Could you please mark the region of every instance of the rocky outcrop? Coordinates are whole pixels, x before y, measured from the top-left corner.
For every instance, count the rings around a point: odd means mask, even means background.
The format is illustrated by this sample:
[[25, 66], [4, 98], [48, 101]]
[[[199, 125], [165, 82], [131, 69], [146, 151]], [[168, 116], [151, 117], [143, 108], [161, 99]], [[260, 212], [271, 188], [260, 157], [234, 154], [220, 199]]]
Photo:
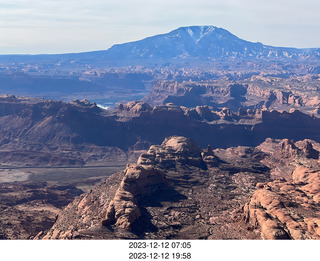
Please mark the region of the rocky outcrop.
[[172, 136], [165, 139], [161, 145], [152, 145], [147, 152], [140, 155], [137, 164], [129, 164], [124, 171], [110, 176], [106, 181], [80, 197], [66, 207], [59, 215], [55, 224], [48, 232], [39, 234], [37, 238], [52, 239], [107, 239], [126, 238], [163, 239], [168, 238], [185, 239], [320, 239], [319, 229], [320, 221], [318, 217], [320, 198], [320, 163], [306, 152], [319, 152], [320, 144], [310, 140], [299, 141], [295, 143], [289, 140], [267, 140], [257, 148], [241, 146], [225, 149], [212, 149], [210, 145], [205, 149], [201, 149], [189, 138], [178, 136]]
[[281, 148], [281, 151], [285, 158], [286, 157], [294, 157], [299, 155], [300, 153], [301, 155], [301, 150], [298, 148], [296, 146], [293, 141], [288, 139], [284, 139], [280, 144]]
[[320, 170], [313, 170], [303, 166], [298, 166], [292, 174], [292, 181], [288, 182], [282, 178], [266, 184], [257, 183], [257, 189], [247, 204], [243, 208], [245, 221], [250, 224], [253, 228], [260, 228], [262, 239], [320, 239], [320, 218], [318, 217], [320, 197]]
[[319, 159], [319, 151], [315, 150], [313, 147], [312, 143], [310, 141], [306, 140], [305, 139], [301, 145], [301, 148], [302, 152], [305, 156], [306, 158], [313, 159]]
[[106, 219], [102, 221], [103, 225], [115, 224], [117, 226], [128, 230], [132, 230], [132, 227], [136, 221], [140, 218], [141, 212], [139, 208], [138, 199], [145, 196], [150, 195], [163, 187], [167, 186], [167, 183], [164, 172], [156, 168], [137, 165], [128, 165], [124, 172], [125, 176], [122, 180], [114, 198], [110, 203], [106, 215]]
[[[108, 208], [111, 201], [115, 196], [116, 192], [118, 189], [124, 174], [123, 172], [118, 172], [109, 177], [109, 178], [100, 184], [95, 186], [92, 190], [84, 194], [77, 198], [63, 209], [61, 213], [56, 217], [56, 221], [49, 231], [41, 231], [34, 239], [72, 239], [83, 238], [79, 235], [84, 231], [87, 231], [86, 238], [92, 238], [88, 229], [90, 228], [94, 230], [101, 227], [101, 223], [105, 219]], [[108, 238], [114, 238], [118, 235], [113, 236], [106, 228], [102, 233], [107, 234]], [[95, 233], [95, 238], [99, 238], [99, 229]]]
[[182, 164], [191, 165], [199, 167], [205, 167], [205, 164], [201, 156], [202, 150], [190, 139], [184, 137], [174, 136], [173, 137], [167, 138], [164, 141], [161, 145], [155, 145], [151, 146], [147, 153], [140, 156], [138, 160], [138, 164], [148, 165], [149, 164], [157, 164], [164, 168], [175, 167], [177, 163]]
[[300, 157], [304, 157], [310, 159], [318, 159], [319, 157], [319, 152], [313, 148], [313, 146], [311, 142], [307, 140], [302, 140], [304, 141], [299, 142], [299, 148], [292, 140], [286, 139], [285, 139], [281, 141], [280, 146], [280, 151], [285, 158]]
[[211, 110], [210, 110], [208, 106], [196, 106], [195, 110], [200, 117], [201, 118], [207, 120], [209, 122], [216, 120], [218, 120], [221, 118], [218, 115]]
[[85, 99], [79, 100], [77, 99], [69, 103], [77, 106], [79, 106], [87, 108], [93, 109], [97, 111], [98, 111], [102, 110], [98, 108], [96, 103], [94, 102], [92, 103]]
[[[140, 156], [137, 162], [137, 165], [128, 165], [125, 171], [124, 170], [125, 175], [114, 198], [111, 202], [107, 210], [106, 219], [101, 222], [105, 225], [114, 224], [123, 229], [132, 230], [132, 227], [137, 220], [141, 217], [141, 212], [139, 208], [139, 200], [143, 197], [150, 196], [157, 191], [164, 190], [168, 185], [163, 169], [175, 168], [177, 164], [188, 165], [200, 167], [205, 167], [205, 163], [202, 159], [202, 150], [190, 139], [184, 137], [175, 136], [168, 138], [160, 145], [155, 145], [151, 146], [147, 153]], [[212, 151], [207, 150], [206, 155], [208, 163], [214, 161], [214, 155]]]
[[204, 149], [202, 153], [201, 153], [203, 161], [207, 164], [207, 166], [211, 167], [219, 165], [218, 164], [218, 159], [215, 155], [210, 145], [207, 145], [209, 146], [205, 149]]
[[245, 234], [249, 233], [251, 237], [257, 237], [256, 233], [240, 231], [233, 224], [232, 214], [238, 205], [243, 202], [248, 191], [253, 191], [256, 183], [267, 181], [268, 175], [264, 166], [254, 160], [261, 152], [255, 149], [244, 147], [235, 148], [231, 150], [213, 150], [210, 145], [204, 150], [197, 146], [191, 139], [179, 136], [172, 136], [165, 139], [161, 145], [154, 145], [139, 157], [137, 164], [129, 164], [124, 171], [110, 177], [103, 183], [70, 204], [60, 213], [55, 224], [47, 233], [39, 234], [37, 238], [54, 239], [98, 238], [102, 239], [121, 238], [139, 238], [160, 239], [169, 238], [184, 239], [209, 238], [213, 239], [224, 238], [240, 238]]
[[152, 109], [152, 108], [148, 103], [136, 101], [131, 101], [126, 104], [118, 104], [117, 109], [121, 111], [122, 110], [124, 110], [130, 112], [134, 114], [138, 114], [145, 111], [151, 111]]

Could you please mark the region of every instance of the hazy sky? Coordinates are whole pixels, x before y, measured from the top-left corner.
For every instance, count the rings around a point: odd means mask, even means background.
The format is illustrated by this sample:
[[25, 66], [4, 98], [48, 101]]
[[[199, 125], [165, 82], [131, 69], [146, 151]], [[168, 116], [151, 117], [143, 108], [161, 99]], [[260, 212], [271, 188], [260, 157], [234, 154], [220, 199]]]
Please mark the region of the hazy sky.
[[76, 52], [107, 49], [114, 44], [137, 40], [154, 35], [168, 32], [182, 26], [197, 25], [214, 25], [228, 30], [242, 39], [277, 46], [310, 47], [320, 47], [320, 21], [319, 16], [320, 0], [181, 0], [27, 0], [0, 0], [0, 53], [55, 53]]

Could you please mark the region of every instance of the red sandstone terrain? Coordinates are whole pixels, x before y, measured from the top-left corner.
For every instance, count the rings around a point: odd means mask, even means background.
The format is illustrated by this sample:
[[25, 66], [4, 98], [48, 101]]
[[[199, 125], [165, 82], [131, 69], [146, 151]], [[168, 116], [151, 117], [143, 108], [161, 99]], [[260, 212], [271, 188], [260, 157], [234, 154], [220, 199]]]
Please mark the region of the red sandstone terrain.
[[7, 239], [265, 239], [319, 239], [319, 196], [320, 106], [319, 85], [320, 81], [319, 48], [302, 49], [274, 47], [242, 40], [224, 29], [211, 26], [192, 26], [179, 28], [167, 34], [150, 37], [140, 41], [112, 46], [109, 50], [76, 54], [48, 55], [8, 55], [0, 57], [0, 92], [24, 96], [5, 95], [0, 97], [0, 238]]
[[[280, 112], [267, 109], [239, 109], [236, 113], [227, 108], [216, 110], [208, 106], [189, 108], [168, 103], [164, 105], [151, 106], [145, 102], [133, 101], [109, 110], [104, 110], [86, 101], [67, 103], [11, 96], [5, 96], [0, 99], [1, 142], [0, 146], [1, 180], [1, 203], [0, 236], [7, 239], [46, 238], [130, 238], [163, 239], [167, 238], [240, 239], [316, 238], [317, 211], [317, 181], [318, 161], [320, 148], [318, 131], [320, 123], [319, 118], [294, 110]], [[101, 183], [109, 175], [121, 169], [125, 162], [130, 162], [125, 170], [111, 176]], [[307, 169], [298, 178], [302, 166]]]
[[201, 149], [191, 140], [183, 137], [175, 136], [166, 139], [161, 145], [151, 146], [147, 153], [142, 154], [136, 164], [129, 164], [125, 170], [111, 176], [105, 181], [71, 203], [59, 214], [56, 222], [50, 230], [39, 233], [35, 238], [52, 239], [105, 239], [128, 238], [155, 239], [314, 239], [319, 238], [318, 225], [319, 178], [320, 166], [318, 161], [320, 144], [309, 140], [294, 142], [287, 140], [276, 140], [268, 139], [256, 148], [243, 146], [224, 149]]

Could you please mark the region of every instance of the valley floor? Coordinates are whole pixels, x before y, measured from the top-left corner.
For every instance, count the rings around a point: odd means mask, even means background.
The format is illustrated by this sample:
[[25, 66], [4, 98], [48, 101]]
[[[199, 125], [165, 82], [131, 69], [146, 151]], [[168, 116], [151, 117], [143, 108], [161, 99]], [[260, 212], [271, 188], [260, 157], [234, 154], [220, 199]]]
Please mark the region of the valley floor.
[[0, 166], [0, 207], [1, 211], [0, 218], [0, 238], [11, 239], [28, 239], [33, 237], [39, 232], [50, 228], [54, 223], [56, 216], [61, 210], [65, 206], [71, 202], [76, 197], [89, 190], [95, 185], [101, 182], [110, 175], [124, 168], [127, 162], [113, 162], [94, 166], [84, 166], [80, 167], [70, 166], [51, 167], [15, 166]]

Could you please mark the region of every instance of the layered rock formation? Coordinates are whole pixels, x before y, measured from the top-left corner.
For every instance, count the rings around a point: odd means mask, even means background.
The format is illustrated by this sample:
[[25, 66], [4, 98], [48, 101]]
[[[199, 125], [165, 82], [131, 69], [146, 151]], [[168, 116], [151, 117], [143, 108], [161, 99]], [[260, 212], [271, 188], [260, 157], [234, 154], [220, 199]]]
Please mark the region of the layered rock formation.
[[[294, 143], [289, 140], [267, 140], [257, 148], [247, 147], [239, 147], [212, 150], [210, 146], [202, 151], [191, 139], [178, 136], [167, 138], [161, 145], [151, 146], [147, 153], [142, 154], [136, 164], [131, 164], [122, 172], [115, 174], [102, 183], [67, 206], [59, 215], [55, 224], [48, 232], [39, 234], [36, 238], [53, 239], [82, 239], [98, 238], [102, 239], [129, 238], [162, 239], [168, 238], [187, 239], [319, 239], [318, 220], [320, 193], [320, 164], [314, 156], [320, 147], [319, 143], [307, 140]], [[282, 167], [287, 170], [281, 177], [279, 173]]]
[[143, 102], [131, 102], [128, 104], [120, 104], [116, 110], [106, 112], [108, 116], [122, 124], [142, 140], [146, 141], [150, 144], [160, 144], [165, 137], [173, 135], [179, 135], [192, 138], [196, 143], [203, 147], [207, 146], [208, 142], [214, 148], [220, 147], [224, 148], [238, 145], [257, 146], [267, 138], [286, 138], [294, 140], [299, 140], [307, 138], [319, 141], [317, 130], [320, 126], [320, 122], [318, 118], [303, 113], [297, 110], [285, 111], [282, 112], [274, 110], [263, 109], [247, 110], [241, 109], [235, 112], [224, 106], [221, 110], [214, 110], [206, 106], [197, 106], [194, 108], [188, 108], [169, 103], [152, 107]]
[[300, 141], [295, 143], [293, 141], [286, 139], [279, 141], [269, 139], [258, 147], [268, 155], [261, 161], [271, 168], [271, 180], [266, 183], [257, 183], [256, 190], [243, 208], [243, 219], [248, 224], [250, 229], [259, 229], [262, 239], [319, 239], [318, 222], [319, 224], [319, 191], [320, 183], [319, 144], [309, 140]]
[[[270, 111], [266, 109], [247, 110], [239, 109], [237, 113], [224, 106], [221, 110], [213, 110], [206, 105], [193, 108], [187, 108], [170, 103], [152, 107], [145, 102], [133, 101], [126, 104], [121, 104], [114, 110], [102, 110], [94, 104], [84, 100], [67, 103], [37, 99], [8, 96], [0, 98], [0, 122], [2, 127], [0, 131], [0, 163], [4, 164], [36, 166], [43, 165], [57, 166], [95, 164], [105, 161], [135, 161], [137, 155], [141, 153], [141, 144], [145, 144], [142, 149], [145, 150], [151, 144], [160, 144], [164, 138], [173, 135], [179, 135], [189, 137], [203, 147], [210, 143], [213, 148], [223, 148], [240, 145], [255, 146], [261, 143], [266, 137], [277, 138], [286, 138], [297, 140], [306, 138], [319, 140], [317, 130], [320, 126], [320, 121], [316, 118], [295, 110], [287, 112]], [[233, 84], [228, 91], [233, 95], [243, 95], [243, 88]]]
[[253, 195], [248, 203], [244, 207], [244, 215], [245, 221], [254, 227], [261, 229], [261, 235], [263, 239], [320, 239], [320, 220], [319, 216], [320, 210], [319, 206], [320, 198], [320, 169], [314, 170], [299, 165], [292, 174], [292, 181], [288, 181], [281, 179], [265, 184], [257, 183], [257, 190]]
[[[118, 123], [101, 115], [102, 111], [96, 105], [85, 100], [66, 103], [41, 99], [18, 97], [12, 96], [0, 96], [0, 122], [1, 126], [0, 133], [0, 162], [7, 165], [50, 166], [80, 165], [101, 160], [126, 160], [127, 156], [124, 151], [120, 149], [121, 141], [113, 135], [123, 135], [130, 139], [130, 134], [124, 135]], [[110, 144], [114, 142], [117, 143], [116, 147]], [[126, 138], [122, 140], [126, 143]]]
[[110, 203], [106, 215], [106, 219], [102, 221], [102, 225], [114, 224], [119, 227], [129, 230], [133, 229], [133, 225], [141, 216], [141, 212], [139, 208], [138, 201], [139, 198], [153, 193], [167, 185], [167, 183], [164, 172], [152, 167], [144, 167], [140, 165], [130, 165], [125, 169], [124, 177], [113, 199]]
[[58, 238], [154, 238], [242, 238], [242, 233], [254, 238], [256, 234], [241, 229], [234, 232], [233, 217], [231, 213], [243, 202], [248, 192], [253, 190], [257, 182], [267, 181], [268, 174], [265, 166], [250, 159], [246, 161], [241, 160], [244, 154], [254, 157], [258, 157], [262, 155], [260, 151], [248, 148], [241, 147], [231, 150], [212, 150], [210, 146], [204, 150], [200, 149], [192, 140], [177, 135], [166, 139], [161, 145], [151, 146], [147, 153], [141, 155], [136, 164], [131, 164], [122, 172], [114, 175], [88, 193], [81, 196], [62, 211], [52, 229], [45, 235], [40, 233], [37, 238], [51, 239]]
[[[267, 182], [283, 178], [288, 182], [292, 182], [292, 173], [299, 164], [308, 167], [318, 165], [320, 145], [312, 140], [294, 141], [299, 139], [310, 138], [319, 139], [318, 131], [320, 124], [318, 119], [295, 110], [284, 112], [264, 110], [240, 110], [236, 113], [226, 107], [218, 112], [204, 105], [190, 108], [175, 105], [171, 103], [152, 107], [145, 103], [136, 101], [121, 105], [117, 109], [105, 111], [86, 101], [76, 101], [70, 104], [9, 96], [0, 98], [1, 110], [0, 120], [2, 137], [0, 145], [0, 152], [2, 163], [11, 164], [18, 162], [23, 164], [79, 165], [113, 159], [128, 158], [122, 149], [110, 147], [117, 143], [135, 156], [137, 152], [142, 153], [136, 164], [128, 166], [125, 171], [114, 175], [101, 185], [77, 199], [64, 210], [51, 230], [38, 236], [48, 238], [222, 238], [260, 238], [258, 221], [252, 221], [257, 225], [251, 230], [242, 230], [247, 225], [233, 223], [231, 212], [246, 203], [248, 195], [254, 191], [256, 183]], [[167, 136], [178, 134], [193, 138], [202, 147], [209, 145], [205, 151], [189, 139], [177, 136], [162, 140]], [[246, 145], [257, 146], [265, 137], [278, 138], [291, 138], [283, 140], [268, 139], [256, 148], [243, 146]], [[234, 96], [243, 94], [243, 90], [233, 86], [230, 90]], [[161, 144], [150, 146], [148, 152], [142, 152], [151, 144]], [[246, 218], [249, 225], [252, 218]]]
[[[303, 111], [309, 113], [313, 113], [319, 106], [320, 99], [317, 90], [319, 87], [319, 81], [312, 77], [307, 79], [296, 76], [277, 76], [270, 75], [264, 76], [264, 74], [258, 75], [252, 72], [253, 76], [245, 75], [242, 77], [238, 76], [217, 76], [218, 79], [205, 79], [191, 81], [165, 80], [156, 82], [148, 95], [141, 100], [156, 105], [170, 103], [175, 103], [176, 105], [190, 107], [203, 106], [207, 105], [217, 110], [227, 107], [235, 112], [242, 108], [249, 109], [260, 109], [264, 108], [289, 111], [292, 108], [298, 108]], [[230, 80], [234, 77], [234, 81]]]

